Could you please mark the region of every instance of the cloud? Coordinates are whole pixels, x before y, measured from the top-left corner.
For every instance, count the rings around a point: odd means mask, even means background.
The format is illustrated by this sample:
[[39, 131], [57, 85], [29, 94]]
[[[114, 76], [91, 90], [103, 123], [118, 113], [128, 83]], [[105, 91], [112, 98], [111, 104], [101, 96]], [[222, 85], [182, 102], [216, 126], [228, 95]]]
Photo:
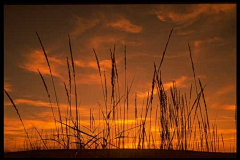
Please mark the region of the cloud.
[[[175, 85], [180, 88], [183, 87], [185, 87], [184, 83], [187, 79], [187, 77], [185, 76], [183, 76], [175, 80]], [[148, 91], [146, 92], [138, 92], [138, 97], [143, 98], [147, 97], [148, 96], [148, 92], [149, 92], [149, 96], [151, 93], [150, 94], [151, 89]], [[168, 83], [163, 83], [164, 90], [167, 91], [171, 87], [173, 86], [173, 82], [166, 82]], [[157, 93], [157, 89], [155, 88], [153, 92], [153, 94], [156, 94]]]
[[[49, 102], [47, 101], [35, 100], [20, 98], [18, 99], [14, 99], [14, 102], [16, 106], [23, 105], [25, 106], [44, 107], [50, 108], [51, 106]], [[59, 103], [59, 105], [62, 111], [63, 110], [64, 110], [68, 108], [70, 106], [67, 104], [63, 103]], [[8, 101], [4, 101], [4, 106], [12, 106], [12, 103]], [[52, 101], [52, 106], [54, 110], [57, 109], [57, 104], [53, 102]], [[42, 114], [44, 114], [43, 117], [47, 116], [45, 114], [47, 113], [38, 113], [36, 114], [41, 114], [40, 116], [40, 118]], [[44, 112], [46, 112], [45, 109]]]
[[97, 54], [99, 50], [103, 50], [109, 52], [110, 55], [109, 48], [114, 46], [115, 45], [117, 51], [121, 46], [126, 45], [131, 47], [135, 46], [139, 46], [143, 44], [144, 43], [140, 40], [130, 40], [125, 37], [125, 35], [114, 32], [113, 34], [108, 34], [100, 36], [94, 36], [90, 38], [86, 41], [86, 45], [88, 49], [92, 51], [92, 47], [93, 48], [97, 51]]
[[[225, 135], [228, 134], [235, 134], [236, 132], [236, 130], [234, 129], [219, 129], [218, 127], [218, 133], [221, 133]], [[223, 139], [226, 140], [226, 138]], [[219, 121], [218, 119], [217, 121]]]
[[[19, 67], [27, 71], [38, 74], [38, 70], [36, 69], [39, 69], [42, 75], [50, 75], [49, 69], [44, 55], [41, 51], [37, 50], [34, 51], [28, 54], [24, 55], [25, 59], [24, 59], [23, 63], [20, 64]], [[66, 63], [63, 59], [53, 57], [48, 55], [49, 62], [51, 66], [53, 76], [54, 76], [65, 82], [68, 81], [67, 68]], [[99, 76], [98, 72], [94, 73], [81, 73], [79, 77], [82, 77], [77, 80], [77, 84], [99, 84]], [[98, 69], [95, 57], [94, 58], [93, 56], [94, 60], [77, 60], [79, 59], [74, 60], [75, 65], [76, 67], [85, 68], [89, 68], [93, 69], [97, 71]], [[100, 65], [102, 71], [108, 71], [112, 68], [112, 64], [111, 60], [105, 59], [99, 61]], [[11, 85], [7, 82], [5, 85], [9, 91], [11, 89]], [[117, 61], [116, 61], [117, 64], [121, 62]]]
[[[96, 70], [98, 70], [97, 62], [95, 61], [88, 61], [88, 62], [80, 60], [75, 60], [74, 62], [76, 66], [83, 68], [88, 68], [86, 67], [91, 68], [92, 68]], [[111, 60], [109, 60], [105, 59], [107, 60], [102, 60], [98, 63], [100, 63], [100, 66], [101, 70], [106, 70], [104, 71], [111, 69], [112, 65], [112, 64]]]
[[[19, 67], [30, 72], [32, 72], [38, 74], [38, 70], [36, 69], [39, 69], [42, 75], [50, 75], [49, 69], [47, 64], [46, 59], [42, 51], [36, 50], [30, 53], [31, 54], [24, 55], [25, 59], [24, 62], [19, 65]], [[48, 55], [49, 62], [51, 67], [53, 76], [57, 77], [64, 81], [67, 79], [63, 76], [68, 73], [67, 72], [63, 72], [63, 67], [67, 68], [66, 63], [64, 60], [58, 58], [52, 57]], [[74, 62], [77, 67], [84, 68], [91, 68], [97, 70], [98, 70], [96, 60], [85, 61], [76, 59]], [[95, 80], [96, 75], [94, 74], [86, 74], [82, 75], [81, 73], [82, 80], [80, 81], [84, 84], [89, 84]], [[104, 60], [100, 60], [100, 65], [102, 72], [103, 70], [107, 71], [110, 70], [112, 66], [111, 61], [112, 60], [105, 59]], [[11, 84], [10, 84], [6, 82], [5, 86], [9, 88], [7, 89], [11, 89]], [[86, 81], [89, 77], [89, 83]], [[118, 61], [115, 63], [119, 63]]]
[[222, 108], [223, 106], [224, 110], [228, 110], [235, 111], [236, 106], [234, 105], [223, 105]]
[[[20, 105], [22, 104], [34, 106], [39, 106], [50, 107], [50, 106], [49, 102], [46, 102], [37, 100], [23, 99], [15, 99], [14, 102], [16, 105]], [[12, 104], [11, 102], [7, 102], [3, 105], [7, 106], [11, 106]]]
[[[43, 53], [43, 51], [37, 50], [34, 51], [28, 54], [24, 55], [25, 59], [23, 63], [19, 65], [19, 67], [30, 72], [33, 72], [38, 74], [38, 70], [36, 69], [39, 69], [42, 75], [50, 75], [50, 72], [47, 64], [46, 59]], [[65, 63], [61, 60], [53, 57], [48, 54], [48, 57], [49, 61], [52, 71], [53, 76], [61, 78], [61, 76], [58, 71], [59, 66], [63, 66], [64, 64]]]
[[176, 58], [185, 57], [189, 55], [189, 53], [185, 52], [184, 53], [180, 53], [176, 54], [165, 55], [165, 58], [170, 58], [168, 59]]
[[177, 33], [178, 35], [183, 36], [184, 36], [194, 33], [195, 31], [191, 30], [181, 31], [180, 29]]
[[[181, 76], [181, 77], [175, 80], [175, 84], [176, 86], [182, 88], [180, 87], [185, 87], [184, 83], [187, 79], [187, 77], [185, 76]], [[169, 82], [164, 84], [164, 89], [167, 90], [171, 87], [172, 87], [173, 83], [174, 82]]]
[[[131, 53], [133, 54], [128, 55], [128, 59], [131, 59], [137, 57], [151, 57], [157, 59], [161, 59], [162, 57], [162, 55], [153, 53], [149, 53], [137, 52], [133, 53], [135, 52]], [[177, 58], [189, 56], [189, 52], [179, 52], [176, 54], [166, 54], [164, 58], [168, 59], [172, 59]]]
[[123, 39], [124, 39], [123, 35], [108, 35], [110, 34], [103, 36], [96, 36], [89, 38], [88, 42], [87, 40], [87, 45], [88, 45], [90, 50], [92, 51], [92, 48], [95, 48], [96, 51], [100, 49], [100, 48], [104, 48], [105, 47], [109, 49], [109, 46], [113, 46], [115, 44], [119, 44], [119, 43], [121, 44]]
[[[95, 70], [95, 72], [90, 73], [78, 74], [77, 77], [81, 77], [82, 78], [77, 78], [76, 81], [77, 84], [97, 85], [100, 85], [100, 76], [98, 72], [98, 68], [96, 60], [92, 61], [89, 61], [75, 60], [75, 64], [77, 67], [84, 68], [90, 68]], [[111, 60], [106, 59], [104, 60], [99, 60], [101, 70], [102, 74], [102, 79], [103, 77], [103, 73], [105, 70], [107, 76], [107, 73], [111, 72], [112, 64]], [[107, 85], [110, 85], [110, 80], [107, 78]], [[117, 64], [121, 63], [119, 62], [121, 61], [116, 61]]]
[[223, 45], [224, 44], [224, 40], [222, 38], [218, 37], [213, 37], [211, 38], [210, 38], [202, 40], [198, 40], [194, 41], [193, 46], [194, 46], [193, 51], [193, 53], [198, 54], [202, 51], [204, 47], [202, 46], [212, 43], [220, 45]]
[[6, 81], [4, 81], [4, 89], [8, 92], [12, 92], [13, 90], [13, 85], [10, 83]]
[[161, 11], [158, 11], [154, 10], [154, 12], [157, 16], [157, 17], [159, 20], [164, 22], [168, 20], [166, 20], [167, 16], [163, 14], [165, 13]]
[[231, 111], [235, 111], [236, 105], [232, 104], [221, 104], [215, 103], [209, 106], [214, 109], [226, 110]]
[[124, 17], [120, 17], [119, 19], [113, 22], [110, 22], [106, 25], [116, 29], [131, 33], [140, 33], [142, 31], [142, 27], [140, 26], [138, 26], [134, 24], [125, 18]]
[[71, 33], [71, 35], [75, 36], [79, 36], [80, 35], [89, 29], [93, 28], [94, 27], [100, 23], [100, 19], [89, 19], [77, 16], [75, 16], [76, 21], [75, 22], [75, 26], [76, 26], [74, 30]]
[[[27, 113], [24, 118], [25, 120], [23, 121], [30, 120], [34, 120], [36, 119], [40, 121], [52, 121], [52, 111], [50, 108], [51, 106], [49, 102], [47, 101], [35, 100], [19, 98], [20, 99], [14, 99], [14, 102], [17, 107], [19, 106], [24, 107], [28, 106], [35, 107], [34, 110], [36, 111], [32, 112], [27, 110]], [[81, 113], [78, 114], [80, 114], [82, 118], [80, 119], [87, 119], [86, 117], [90, 116], [89, 115], [89, 109], [92, 108], [97, 107], [94, 105], [81, 105], [77, 107], [81, 110]], [[69, 109], [69, 105], [70, 104], [66, 103], [59, 102], [59, 107], [61, 111], [61, 115], [64, 116], [66, 115], [66, 110]], [[58, 115], [57, 106], [57, 104], [53, 102], [52, 101], [52, 106], [56, 117]], [[4, 101], [4, 106], [12, 106], [12, 103], [9, 101]], [[42, 107], [46, 107], [47, 109], [42, 110], [42, 108], [36, 112], [37, 107]], [[72, 104], [72, 110], [73, 114], [76, 108], [74, 104]], [[75, 116], [74, 114], [73, 117]]]
[[99, 73], [95, 73], [91, 74], [82, 74], [77, 77], [81, 77], [82, 78], [78, 78], [76, 81], [77, 84], [81, 84], [94, 85], [99, 85], [101, 84]]
[[[10, 134], [19, 135], [19, 132], [24, 132], [23, 129], [23, 127], [19, 119], [15, 118], [5, 118], [4, 121], [4, 134]], [[27, 129], [32, 128], [32, 123], [35, 127], [36, 126], [39, 128], [50, 129], [55, 127], [54, 121], [51, 119], [48, 118], [46, 119], [37, 120], [39, 119], [34, 119], [28, 120], [30, 119], [24, 119], [24, 124]], [[47, 120], [47, 124], [46, 126], [46, 122]]]
[[210, 15], [219, 14], [220, 12], [224, 12], [227, 13], [232, 10], [236, 8], [236, 5], [234, 4], [201, 4], [197, 5], [192, 5], [192, 7], [187, 9], [189, 9], [190, 10], [186, 13], [180, 13], [178, 9], [179, 9], [179, 5], [175, 8], [170, 9], [167, 7], [166, 6], [156, 9], [155, 9], [151, 12], [156, 15], [159, 20], [165, 22], [172, 22], [182, 27], [186, 27], [192, 24], [197, 21], [200, 16], [204, 14], [206, 15]]
[[121, 41], [122, 45], [125, 45], [126, 43], [127, 47], [129, 46], [133, 47], [134, 46], [139, 46], [143, 44], [144, 43], [138, 40], [133, 41], [129, 40], [123, 40]]
[[233, 122], [234, 121], [234, 117], [232, 116], [221, 116], [221, 117], [214, 119], [216, 118], [212, 119], [209, 119], [211, 120], [209, 121], [214, 123], [215, 121], [220, 122], [220, 121], [223, 122], [229, 121]]
[[185, 25], [189, 25], [196, 21], [196, 17], [200, 15], [202, 11], [199, 9], [195, 10], [190, 13], [177, 13], [177, 12], [172, 10], [168, 10], [162, 9], [164, 11], [158, 10], [154, 10], [153, 13], [156, 14], [157, 18], [161, 21], [166, 22], [172, 22], [178, 25], [185, 24]]
[[228, 12], [234, 9], [236, 9], [236, 4], [213, 4], [215, 5], [211, 5], [210, 7], [215, 14], [219, 13], [220, 12]]
[[227, 86], [226, 86], [217, 91], [216, 94], [220, 96], [221, 95], [227, 94], [235, 90], [236, 88], [235, 89], [234, 85], [229, 85]]
[[223, 40], [223, 39], [219, 37], [212, 37], [214, 38], [210, 38], [203, 40], [196, 40], [194, 43], [194, 45], [195, 47], [199, 47], [207, 43], [209, 43], [222, 42]]

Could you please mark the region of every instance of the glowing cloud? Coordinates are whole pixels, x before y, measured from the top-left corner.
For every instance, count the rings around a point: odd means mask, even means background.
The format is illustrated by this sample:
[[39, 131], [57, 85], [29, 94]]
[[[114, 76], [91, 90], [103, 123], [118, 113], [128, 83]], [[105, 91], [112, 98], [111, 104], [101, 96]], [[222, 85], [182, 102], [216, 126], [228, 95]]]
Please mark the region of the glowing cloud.
[[12, 89], [13, 85], [6, 81], [4, 81], [4, 89], [8, 92], [12, 92], [13, 91], [13, 87]]
[[166, 10], [166, 8], [161, 8], [154, 10], [153, 9], [153, 14], [155, 14], [159, 20], [165, 22], [165, 21], [169, 21], [177, 24], [178, 25], [184, 25], [181, 27], [186, 27], [192, 24], [203, 14], [208, 15], [217, 14], [221, 12], [228, 12], [236, 8], [236, 5], [234, 4], [220, 4], [216, 5], [208, 4], [200, 4], [191, 7], [191, 11], [187, 13], [179, 13], [174, 10]]
[[207, 43], [221, 42], [222, 40], [223, 42], [222, 38], [216, 37], [212, 37], [214, 38], [211, 38], [203, 40], [198, 40], [194, 42], [194, 46], [197, 47], [201, 47], [199, 46]]
[[209, 106], [214, 109], [228, 110], [231, 111], [235, 111], [236, 105], [230, 104], [221, 104], [215, 103]]
[[[50, 75], [50, 72], [47, 64], [46, 59], [42, 51], [36, 50], [35, 51], [29, 54], [23, 56], [26, 58], [24, 63], [19, 66], [21, 68], [30, 72], [33, 72], [38, 74], [38, 70], [36, 69], [39, 69], [43, 76], [44, 75]], [[64, 65], [64, 63], [62, 60], [52, 57], [48, 55], [49, 62], [51, 67], [53, 76], [61, 78], [61, 76], [57, 70], [58, 67]]]
[[187, 30], [185, 31], [178, 31], [178, 33], [177, 34], [181, 36], [184, 36], [189, 35], [195, 32], [192, 30]]
[[125, 18], [121, 17], [120, 19], [114, 22], [113, 22], [108, 23], [107, 27], [108, 26], [124, 31], [131, 33], [140, 33], [142, 31], [142, 27], [140, 26], [138, 26], [134, 24]]
[[98, 19], [89, 19], [81, 17], [75, 16], [76, 22], [76, 28], [72, 31], [71, 35], [76, 36], [78, 36], [85, 32], [85, 31], [94, 27], [98, 24], [99, 24], [100, 20]]
[[218, 95], [223, 95], [228, 93], [234, 91], [235, 87], [233, 85], [230, 85], [226, 86], [222, 88], [215, 93]]
[[98, 73], [94, 73], [96, 74], [87, 74], [81, 75], [81, 78], [77, 79], [77, 83], [76, 81], [77, 84], [81, 84], [96, 85], [100, 85], [100, 78]]
[[[187, 77], [185, 76], [183, 76], [175, 80], [175, 85], [178, 87], [183, 87], [186, 85], [182, 84], [186, 81]], [[169, 89], [173, 86], [173, 82], [168, 82], [163, 84], [164, 88], [165, 91]], [[148, 95], [148, 91], [143, 93], [142, 92], [138, 92], [138, 97], [143, 98], [147, 97]], [[157, 89], [155, 88], [153, 92], [153, 94], [156, 94], [157, 93]], [[151, 88], [149, 91], [149, 97], [151, 93], [150, 94]]]
[[[97, 52], [101, 46], [102, 49], [104, 46], [113, 46], [114, 44], [121, 43], [123, 39], [123, 36], [121, 35], [108, 35], [104, 36], [95, 36], [89, 39], [87, 45], [88, 45], [90, 50], [92, 50], [93, 46]], [[110, 49], [108, 47], [106, 48]]]
[[[15, 99], [14, 102], [16, 105], [25, 104], [25, 105], [38, 106], [50, 107], [50, 104], [48, 102], [38, 101], [27, 99]], [[9, 106], [13, 104], [11, 102], [7, 102], [3, 105]]]
[[[96, 61], [92, 61], [86, 62], [79, 60], [75, 60], [76, 67], [77, 66], [83, 68], [87, 67], [92, 68], [98, 70], [97, 64]], [[104, 71], [111, 69], [112, 66], [110, 65], [112, 65], [111, 62], [112, 64], [111, 60], [103, 60], [99, 62], [100, 64], [101, 70], [106, 70]]]

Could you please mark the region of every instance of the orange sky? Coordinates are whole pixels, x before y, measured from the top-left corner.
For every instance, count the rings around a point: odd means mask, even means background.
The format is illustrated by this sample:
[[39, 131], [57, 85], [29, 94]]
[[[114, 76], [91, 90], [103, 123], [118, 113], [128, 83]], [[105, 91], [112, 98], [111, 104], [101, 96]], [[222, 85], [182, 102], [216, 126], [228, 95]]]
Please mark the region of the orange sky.
[[[134, 97], [137, 92], [140, 104], [151, 88], [153, 69], [153, 62], [159, 64], [170, 30], [174, 29], [162, 67], [162, 78], [167, 91], [174, 79], [179, 89], [183, 92], [189, 93], [190, 85], [194, 83], [188, 49], [188, 43], [190, 44], [197, 77], [201, 78], [202, 83], [207, 84], [205, 95], [209, 111], [210, 121], [214, 122], [216, 118], [219, 131], [225, 136], [226, 144], [234, 143], [235, 124], [234, 120], [236, 103], [236, 4], [176, 4], [153, 5], [53, 5], [49, 6], [45, 5], [26, 6], [20, 5], [4, 6], [4, 87], [10, 94], [17, 106], [26, 126], [31, 129], [31, 122], [38, 128], [50, 128], [53, 124], [48, 98], [37, 69], [41, 71], [50, 89], [50, 95], [54, 95], [46, 61], [35, 32], [39, 34], [49, 57], [61, 106], [67, 106], [67, 100], [63, 82], [68, 82], [68, 75], [66, 61], [66, 56], [70, 56], [68, 45], [68, 32], [72, 40], [72, 46], [75, 62], [78, 93], [81, 104], [81, 112], [82, 120], [87, 122], [90, 107], [98, 116], [98, 102], [103, 103], [103, 99], [97, 66], [92, 48], [96, 49], [102, 70], [105, 70], [108, 79], [109, 93], [110, 89], [111, 62], [109, 49], [116, 45], [116, 57], [120, 80], [120, 87], [124, 88], [124, 45], [127, 44], [127, 73], [129, 85], [135, 74], [136, 76], [129, 97], [129, 105], [134, 107]], [[4, 143], [5, 150], [13, 150], [15, 141], [24, 137], [24, 132], [16, 113], [8, 98], [4, 94]], [[130, 117], [134, 115], [134, 112], [130, 112]]]

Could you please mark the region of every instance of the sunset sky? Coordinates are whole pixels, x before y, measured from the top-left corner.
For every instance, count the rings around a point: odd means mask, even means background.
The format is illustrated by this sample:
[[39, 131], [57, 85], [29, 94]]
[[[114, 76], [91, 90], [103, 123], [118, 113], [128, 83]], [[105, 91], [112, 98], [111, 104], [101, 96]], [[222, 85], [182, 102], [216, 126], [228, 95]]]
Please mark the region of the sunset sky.
[[[93, 49], [96, 49], [102, 70], [106, 71], [109, 93], [111, 84], [110, 80], [111, 72], [110, 48], [116, 47], [116, 57], [120, 80], [120, 88], [124, 88], [124, 45], [127, 45], [127, 81], [129, 86], [135, 74], [136, 76], [129, 97], [129, 105], [134, 107], [134, 98], [136, 92], [140, 105], [151, 87], [153, 72], [153, 62], [160, 64], [163, 51], [171, 29], [174, 28], [161, 70], [163, 82], [168, 90], [171, 83], [176, 80], [177, 87], [183, 92], [189, 93], [190, 87], [194, 82], [188, 47], [188, 43], [190, 44], [197, 77], [201, 79], [202, 83], [206, 84], [205, 95], [211, 122], [217, 121], [219, 133], [223, 133], [226, 141], [226, 146], [234, 143], [235, 126], [236, 88], [236, 4], [161, 4], [145, 5], [34, 5], [30, 6], [16, 5], [4, 5], [4, 87], [16, 104], [27, 128], [31, 128], [33, 123], [38, 129], [50, 129], [53, 125], [52, 115], [45, 89], [37, 70], [38, 68], [43, 75], [50, 90], [50, 95], [54, 96], [49, 70], [39, 41], [36, 35], [37, 31], [47, 52], [52, 69], [59, 101], [61, 106], [67, 105], [66, 93], [63, 82], [68, 83], [68, 73], [66, 61], [66, 56], [70, 57], [68, 42], [68, 33], [71, 38], [73, 54], [75, 61], [78, 98], [81, 102], [80, 109], [82, 121], [88, 121], [89, 108], [92, 108], [97, 117], [99, 108], [97, 102], [104, 103], [99, 75]], [[13, 150], [16, 141], [21, 141], [25, 136], [21, 123], [8, 97], [4, 94], [4, 150]]]

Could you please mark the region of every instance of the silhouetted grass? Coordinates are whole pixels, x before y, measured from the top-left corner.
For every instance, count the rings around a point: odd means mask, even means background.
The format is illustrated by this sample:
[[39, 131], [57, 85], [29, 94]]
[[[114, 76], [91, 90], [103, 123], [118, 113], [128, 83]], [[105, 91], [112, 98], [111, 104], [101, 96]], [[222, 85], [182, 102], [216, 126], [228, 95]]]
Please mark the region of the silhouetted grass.
[[19, 118], [23, 127], [25, 132], [30, 144], [31, 148], [32, 150], [33, 148], [33, 147], [30, 139], [27, 131], [24, 124], [19, 112], [14, 102], [6, 90], [4, 88], [4, 91], [10, 100]]
[[[67, 56], [68, 82], [68, 86], [63, 82], [69, 107], [66, 109], [65, 118], [61, 113], [49, 60], [41, 41], [40, 37], [37, 35], [43, 50], [51, 77], [58, 110], [59, 119], [56, 118], [53, 109], [48, 87], [41, 72], [38, 70], [44, 85], [49, 101], [51, 107], [56, 130], [51, 133], [51, 138], [44, 138], [34, 126], [46, 149], [50, 148], [45, 141], [51, 141], [54, 148], [56, 143], [58, 147], [66, 149], [78, 149], [76, 155], [80, 154], [82, 149], [103, 149], [107, 152], [108, 149], [126, 149], [126, 144], [132, 143], [132, 148], [137, 149], [182, 150], [189, 150], [213, 152], [219, 151], [219, 135], [216, 123], [211, 126], [209, 120], [207, 106], [204, 93], [206, 83], [204, 86], [199, 78], [200, 91], [198, 91], [196, 80], [196, 75], [190, 45], [188, 45], [196, 92], [196, 98], [193, 100], [192, 91], [192, 85], [191, 83], [188, 99], [186, 93], [182, 93], [174, 81], [169, 90], [169, 95], [164, 87], [161, 72], [161, 68], [173, 30], [173, 28], [170, 33], [166, 44], [158, 68], [154, 62], [153, 69], [153, 75], [151, 81], [151, 88], [147, 93], [147, 97], [143, 99], [141, 113], [139, 114], [138, 96], [135, 92], [134, 107], [134, 121], [129, 128], [129, 114], [130, 110], [129, 105], [129, 100], [130, 93], [136, 74], [134, 76], [130, 84], [127, 83], [127, 55], [126, 44], [124, 47], [124, 95], [120, 94], [119, 74], [118, 72], [115, 54], [115, 44], [112, 52], [110, 48], [111, 68], [110, 76], [111, 86], [110, 100], [108, 100], [108, 96], [107, 79], [105, 71], [101, 71], [101, 65], [97, 54], [94, 48], [93, 49], [100, 79], [104, 105], [97, 101], [99, 106], [98, 119], [98, 126], [95, 125], [96, 119], [92, 108], [89, 109], [89, 127], [81, 125], [80, 109], [78, 105], [78, 100], [76, 78], [76, 74], [70, 36], [68, 35], [71, 60], [71, 66]], [[73, 76], [75, 103], [75, 118], [72, 113], [71, 91], [72, 87], [72, 78]], [[23, 126], [30, 144], [31, 142], [18, 111], [13, 101], [4, 89], [15, 108]], [[201, 109], [201, 101], [203, 101], [205, 113]], [[57, 123], [61, 126], [61, 133], [58, 132]], [[224, 149], [224, 142], [222, 133], [221, 132], [222, 144]], [[123, 103], [123, 111], [120, 105]]]

